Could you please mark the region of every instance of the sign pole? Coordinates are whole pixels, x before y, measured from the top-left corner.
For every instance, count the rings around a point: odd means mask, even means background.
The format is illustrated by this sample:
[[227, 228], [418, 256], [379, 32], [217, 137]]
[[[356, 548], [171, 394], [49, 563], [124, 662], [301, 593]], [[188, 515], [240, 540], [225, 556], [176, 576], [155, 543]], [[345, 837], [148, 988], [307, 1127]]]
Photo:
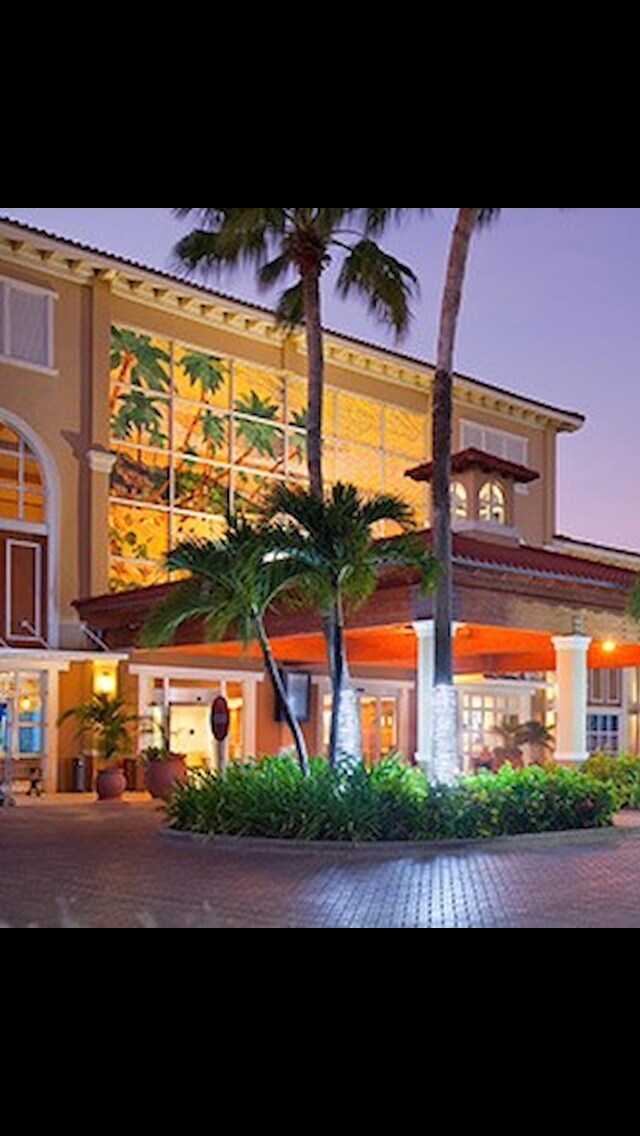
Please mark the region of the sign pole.
[[214, 737], [218, 744], [218, 770], [221, 777], [225, 775], [228, 763], [228, 745], [227, 741], [230, 727], [230, 713], [227, 700], [220, 695], [214, 700], [211, 711], [211, 726]]

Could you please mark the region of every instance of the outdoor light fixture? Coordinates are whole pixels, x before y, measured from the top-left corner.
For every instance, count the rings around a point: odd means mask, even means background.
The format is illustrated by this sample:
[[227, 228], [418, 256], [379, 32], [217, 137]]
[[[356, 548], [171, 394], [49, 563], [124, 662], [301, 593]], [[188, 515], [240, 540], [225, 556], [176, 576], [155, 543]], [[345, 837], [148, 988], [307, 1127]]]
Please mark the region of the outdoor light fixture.
[[23, 696], [19, 702], [19, 706], [21, 713], [26, 714], [30, 712], [32, 708], [31, 700], [29, 696]]
[[616, 651], [617, 645], [615, 641], [611, 639], [608, 639], [603, 642], [602, 647], [603, 652], [610, 654]]
[[95, 684], [95, 692], [100, 695], [110, 696], [115, 695], [117, 686], [117, 681], [114, 673], [107, 671], [102, 671], [97, 677]]

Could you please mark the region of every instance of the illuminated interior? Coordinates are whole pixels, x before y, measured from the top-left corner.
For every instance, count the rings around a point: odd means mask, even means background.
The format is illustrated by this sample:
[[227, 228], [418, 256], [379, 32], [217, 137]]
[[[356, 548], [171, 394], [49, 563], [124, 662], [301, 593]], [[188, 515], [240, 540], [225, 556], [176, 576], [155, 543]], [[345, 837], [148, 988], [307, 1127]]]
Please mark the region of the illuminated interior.
[[502, 525], [506, 525], [506, 497], [504, 489], [498, 482], [489, 482], [482, 486], [479, 496], [479, 520]]
[[43, 477], [39, 463], [32, 451], [22, 437], [8, 426], [0, 421], [0, 520], [41, 524], [45, 523], [45, 494]]

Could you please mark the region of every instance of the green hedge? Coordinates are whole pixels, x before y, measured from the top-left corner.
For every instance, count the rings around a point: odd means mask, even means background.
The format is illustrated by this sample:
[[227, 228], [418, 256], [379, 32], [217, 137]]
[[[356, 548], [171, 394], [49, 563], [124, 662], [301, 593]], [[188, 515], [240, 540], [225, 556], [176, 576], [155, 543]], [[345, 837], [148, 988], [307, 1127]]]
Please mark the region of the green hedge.
[[617, 798], [606, 783], [567, 769], [546, 770], [536, 767], [516, 771], [507, 765], [497, 774], [465, 778], [455, 787], [431, 786], [422, 772], [390, 759], [368, 772], [361, 766], [349, 774], [332, 770], [323, 759], [313, 760], [310, 777], [304, 780], [294, 759], [271, 758], [257, 763], [230, 766], [224, 778], [211, 774], [192, 774], [187, 785], [178, 787], [166, 810], [171, 829], [202, 834], [261, 837], [315, 841], [426, 841], [486, 838], [509, 834], [534, 833], [609, 826], [617, 806]]
[[584, 767], [585, 774], [590, 778], [597, 780], [608, 785], [613, 791], [618, 809], [628, 808], [635, 809], [640, 809], [640, 758], [628, 755], [622, 754], [616, 757], [605, 755], [597, 755], [589, 758]]

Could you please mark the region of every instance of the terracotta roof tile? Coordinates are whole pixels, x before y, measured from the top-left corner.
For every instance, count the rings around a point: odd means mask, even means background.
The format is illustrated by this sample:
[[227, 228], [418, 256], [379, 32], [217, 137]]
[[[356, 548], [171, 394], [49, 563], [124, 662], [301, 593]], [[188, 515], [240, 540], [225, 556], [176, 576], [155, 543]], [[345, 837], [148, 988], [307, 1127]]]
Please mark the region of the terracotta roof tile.
[[[474, 448], [469, 448], [452, 456], [452, 470], [454, 474], [459, 474], [471, 468], [478, 468], [487, 473], [494, 473], [521, 483], [530, 483], [540, 478], [539, 473], [524, 466]], [[427, 482], [431, 480], [434, 466], [433, 462], [408, 471], [405, 476], [419, 482]]]

